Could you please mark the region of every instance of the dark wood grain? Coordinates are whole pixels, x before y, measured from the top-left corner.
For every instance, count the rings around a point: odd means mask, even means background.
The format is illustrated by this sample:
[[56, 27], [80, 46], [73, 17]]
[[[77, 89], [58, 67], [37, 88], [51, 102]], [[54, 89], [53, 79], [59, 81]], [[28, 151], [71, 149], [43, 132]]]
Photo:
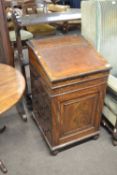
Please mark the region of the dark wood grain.
[[96, 53], [96, 52], [83, 38], [75, 36], [72, 36], [68, 37], [63, 37], [49, 40], [49, 39], [38, 41], [40, 40], [32, 40], [31, 43], [33, 45], [35, 52], [38, 58], [38, 60], [43, 67], [44, 71], [46, 72], [48, 77], [51, 81], [55, 81], [67, 78], [69, 77], [80, 76], [83, 74], [90, 72], [90, 73], [93, 72], [100, 71], [107, 68], [108, 70], [108, 66], [105, 60], [101, 58], [101, 56]]
[[51, 150], [57, 150], [63, 147], [68, 145], [90, 137], [99, 135], [100, 129], [100, 125], [101, 115], [106, 88], [107, 80], [110, 67], [106, 61], [96, 52], [88, 42], [81, 37], [72, 37], [68, 36], [54, 39], [49, 39], [38, 41], [34, 40], [29, 43], [29, 54], [30, 60], [31, 78], [32, 90], [34, 113], [34, 118], [42, 133]]
[[12, 65], [14, 64], [13, 57], [13, 51], [10, 44], [9, 35], [8, 31], [6, 18], [5, 13], [4, 1], [2, 0], [0, 0], [0, 62], [3, 63], [7, 64]]

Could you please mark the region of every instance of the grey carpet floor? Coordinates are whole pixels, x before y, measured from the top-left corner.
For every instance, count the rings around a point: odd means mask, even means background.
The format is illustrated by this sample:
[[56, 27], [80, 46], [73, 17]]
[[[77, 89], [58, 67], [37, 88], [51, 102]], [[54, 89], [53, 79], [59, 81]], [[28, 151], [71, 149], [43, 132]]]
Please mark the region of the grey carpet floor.
[[[31, 118], [29, 118], [27, 123], [23, 122], [20, 117], [16, 111], [14, 107], [13, 109], [6, 113], [4, 118], [0, 118], [0, 125], [7, 124], [7, 128], [5, 132], [0, 135], [0, 157], [5, 163], [8, 169], [8, 175], [117, 175], [117, 147], [113, 147], [111, 143], [111, 137], [105, 129], [101, 128], [101, 134], [99, 139], [95, 141], [95, 140], [91, 139], [83, 143], [61, 152], [56, 156], [50, 155], [48, 148], [43, 140], [37, 127]], [[2, 174], [0, 171], [0, 175]]]

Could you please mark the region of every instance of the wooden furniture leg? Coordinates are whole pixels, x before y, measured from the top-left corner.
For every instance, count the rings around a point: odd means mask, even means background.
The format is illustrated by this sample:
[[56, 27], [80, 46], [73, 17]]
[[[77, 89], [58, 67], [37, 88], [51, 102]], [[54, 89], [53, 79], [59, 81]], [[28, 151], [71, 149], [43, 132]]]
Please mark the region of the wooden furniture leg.
[[[0, 169], [3, 173], [7, 173], [7, 170], [3, 162], [2, 161], [1, 159], [0, 161]], [[0, 134], [4, 132], [6, 128], [6, 126], [2, 126], [4, 127], [0, 128]]]
[[117, 121], [114, 127], [106, 120], [104, 116], [103, 115], [102, 124], [102, 125], [108, 129], [108, 130], [112, 135], [112, 142], [113, 146], [117, 146]]
[[2, 126], [4, 127], [0, 128], [0, 134], [4, 132], [6, 128], [6, 126]]
[[23, 97], [21, 101], [16, 105], [17, 110], [19, 114], [24, 121], [28, 121], [27, 120], [29, 114], [26, 104], [25, 98]]
[[115, 146], [117, 146], [117, 122], [116, 120], [116, 124], [113, 131], [113, 135], [112, 144]]
[[[29, 99], [28, 86], [26, 73], [25, 66], [27, 66], [23, 63], [24, 61], [23, 54], [23, 50], [22, 45], [21, 36], [20, 32], [21, 28], [17, 26], [16, 19], [18, 17], [16, 12], [14, 12], [13, 17], [15, 25], [16, 38], [17, 52], [15, 55], [15, 59], [16, 57], [15, 62], [15, 66], [21, 73], [22, 71], [22, 73], [24, 76], [26, 84], [26, 94], [27, 98], [26, 99], [28, 104], [29, 102], [31, 106], [31, 100], [27, 100]], [[25, 106], [24, 104], [23, 102], [23, 106]]]
[[0, 169], [3, 173], [7, 173], [8, 172], [7, 169], [2, 161], [0, 159]]

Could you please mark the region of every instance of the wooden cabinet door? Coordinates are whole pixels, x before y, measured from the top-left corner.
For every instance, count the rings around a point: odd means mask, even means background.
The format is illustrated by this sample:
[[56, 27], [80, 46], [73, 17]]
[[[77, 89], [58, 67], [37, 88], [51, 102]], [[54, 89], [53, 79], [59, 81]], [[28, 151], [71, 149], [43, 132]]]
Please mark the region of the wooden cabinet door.
[[93, 87], [91, 88], [86, 90], [86, 89], [80, 91], [65, 95], [64, 97], [57, 99], [59, 100], [58, 104], [59, 114], [57, 117], [57, 119], [59, 122], [59, 135], [58, 140], [59, 144], [63, 144], [63, 143], [77, 139], [78, 140], [79, 138], [79, 140], [83, 138], [88, 137], [93, 134], [94, 134], [99, 130], [102, 106], [103, 102], [102, 101], [102, 97], [104, 93], [102, 87], [100, 86], [98, 87]]
[[4, 1], [2, 0], [0, 0], [0, 63], [3, 63], [13, 65], [13, 51], [10, 44], [9, 35], [8, 31], [6, 18], [5, 14]]

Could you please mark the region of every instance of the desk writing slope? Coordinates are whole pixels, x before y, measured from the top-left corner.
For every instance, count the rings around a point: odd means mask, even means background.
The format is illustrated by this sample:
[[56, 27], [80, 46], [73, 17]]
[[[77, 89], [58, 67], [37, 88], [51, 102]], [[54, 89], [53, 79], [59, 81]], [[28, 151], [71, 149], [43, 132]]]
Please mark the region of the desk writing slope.
[[59, 149], [63, 147], [83, 139], [99, 135], [100, 119], [103, 105], [103, 101], [106, 89], [106, 86], [108, 75], [110, 68], [108, 64], [84, 38], [75, 36], [66, 36], [64, 37], [59, 37], [51, 39], [33, 40], [29, 42], [29, 50], [30, 64], [31, 74], [32, 90], [34, 113], [34, 118], [38, 125], [43, 135], [51, 150], [54, 151]]

